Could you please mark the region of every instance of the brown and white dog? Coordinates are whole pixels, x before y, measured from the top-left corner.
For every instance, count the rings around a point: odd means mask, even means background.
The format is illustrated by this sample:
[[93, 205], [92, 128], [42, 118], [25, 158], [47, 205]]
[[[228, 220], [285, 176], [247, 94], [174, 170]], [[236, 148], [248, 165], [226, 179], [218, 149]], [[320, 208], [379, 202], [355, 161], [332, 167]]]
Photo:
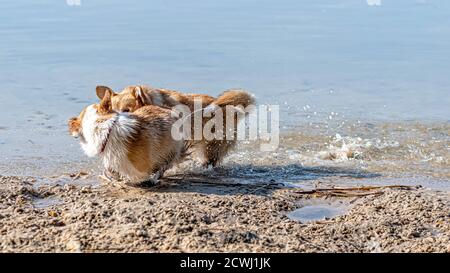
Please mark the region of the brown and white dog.
[[[133, 112], [146, 105], [155, 105], [170, 108], [180, 105], [185, 105], [189, 107], [191, 113], [195, 111], [195, 102], [200, 100], [205, 112], [212, 113], [220, 107], [224, 113], [227, 106], [239, 106], [245, 108], [254, 103], [254, 97], [245, 91], [238, 89], [227, 90], [217, 98], [201, 94], [184, 94], [176, 91], [164, 89], [153, 88], [143, 85], [135, 85], [127, 87], [117, 94], [111, 88], [104, 86], [97, 86], [96, 91], [97, 95], [101, 100], [108, 91], [112, 96], [112, 106], [113, 110], [121, 112]], [[200, 151], [203, 158], [203, 166], [216, 166], [236, 143], [236, 137], [232, 140], [227, 140], [224, 134], [223, 140], [208, 140], [204, 139], [193, 142], [195, 148]], [[211, 117], [202, 119], [203, 126]], [[234, 118], [235, 128], [240, 116]], [[223, 125], [226, 129], [225, 113], [224, 115]], [[235, 131], [232, 135], [236, 135]]]
[[116, 94], [111, 88], [104, 86], [96, 86], [96, 92], [97, 96], [102, 99], [106, 91], [110, 91], [112, 95], [112, 106], [115, 111], [124, 112], [133, 112], [143, 106], [148, 105], [155, 105], [163, 107], [171, 108], [181, 104], [186, 105], [190, 108], [191, 111], [194, 111], [194, 102], [196, 99], [201, 101], [203, 108], [210, 104], [216, 99], [208, 95], [200, 94], [186, 94], [171, 90], [165, 89], [153, 88], [143, 85], [135, 85], [133, 86], [129, 86], [125, 88], [120, 92]]
[[72, 136], [79, 138], [81, 146], [87, 156], [93, 157], [97, 156], [101, 157], [105, 170], [111, 173], [118, 174], [122, 177], [134, 182], [147, 181], [154, 182], [162, 176], [165, 170], [184, 156], [187, 148], [184, 141], [175, 141], [171, 135], [171, 128], [176, 119], [172, 117], [170, 110], [156, 106], [144, 106], [131, 113], [114, 112], [112, 105], [112, 93], [106, 90], [100, 103], [91, 105], [85, 108], [78, 117], [71, 118], [68, 123], [70, 132]]

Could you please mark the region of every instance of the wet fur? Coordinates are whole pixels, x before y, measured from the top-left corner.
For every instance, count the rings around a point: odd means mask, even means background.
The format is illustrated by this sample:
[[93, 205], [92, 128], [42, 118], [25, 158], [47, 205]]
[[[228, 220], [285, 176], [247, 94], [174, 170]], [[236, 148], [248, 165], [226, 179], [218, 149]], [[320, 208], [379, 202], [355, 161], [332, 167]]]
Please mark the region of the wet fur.
[[[112, 108], [117, 111], [124, 112], [133, 112], [145, 105], [157, 105], [163, 107], [171, 108], [180, 104], [188, 106], [192, 112], [194, 109], [194, 99], [201, 99], [203, 108], [209, 113], [213, 113], [218, 108], [222, 108], [223, 113], [225, 113], [225, 107], [229, 105], [246, 107], [254, 103], [254, 98], [250, 94], [243, 90], [234, 89], [226, 91], [216, 99], [210, 96], [201, 94], [185, 94], [172, 90], [152, 88], [144, 85], [136, 85], [127, 87], [118, 93], [114, 93], [113, 90], [105, 86], [97, 86], [96, 91], [99, 98], [103, 98], [105, 92], [111, 92], [112, 96]], [[199, 150], [203, 158], [203, 164], [206, 166], [216, 166], [236, 143], [236, 140], [226, 140], [224, 136], [224, 140], [214, 140], [210, 141], [204, 140], [198, 141], [194, 141], [193, 145]], [[212, 118], [203, 118], [203, 126], [207, 121]], [[224, 118], [223, 123], [225, 128], [226, 124], [225, 119], [226, 115], [224, 114]], [[235, 116], [234, 122], [236, 126], [238, 121]]]
[[107, 94], [100, 104], [94, 104], [85, 108], [78, 117], [69, 120], [69, 130], [73, 137], [79, 137], [81, 146], [86, 155], [91, 157], [96, 156], [101, 157], [105, 169], [118, 174], [132, 181], [143, 181], [153, 178], [157, 179], [174, 163], [184, 157], [186, 149], [185, 141], [174, 141], [171, 135], [171, 127], [175, 121], [169, 110], [156, 106], [144, 106], [132, 113], [117, 113], [113, 111]]

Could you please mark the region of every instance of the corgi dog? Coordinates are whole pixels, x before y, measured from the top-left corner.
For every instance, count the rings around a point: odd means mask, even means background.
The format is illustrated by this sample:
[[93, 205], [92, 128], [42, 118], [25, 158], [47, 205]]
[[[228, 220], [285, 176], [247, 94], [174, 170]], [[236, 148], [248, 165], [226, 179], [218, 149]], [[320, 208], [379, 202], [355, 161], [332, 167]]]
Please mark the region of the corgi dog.
[[106, 172], [117, 174], [121, 177], [136, 182], [150, 181], [155, 183], [171, 165], [184, 157], [187, 147], [184, 140], [173, 140], [171, 133], [171, 128], [176, 119], [171, 116], [171, 110], [152, 105], [142, 107], [131, 113], [113, 111], [111, 98], [113, 94], [106, 90], [100, 103], [88, 106], [76, 117], [71, 118], [68, 123], [70, 135], [79, 139], [80, 144], [86, 155], [90, 157], [99, 156], [102, 160]]
[[153, 88], [143, 85], [136, 85], [134, 86], [129, 86], [125, 88], [119, 93], [115, 93], [111, 88], [104, 86], [96, 86], [96, 93], [101, 100], [107, 90], [112, 94], [112, 106], [115, 111], [124, 112], [133, 112], [143, 106], [148, 105], [155, 105], [170, 108], [174, 107], [180, 104], [187, 105], [191, 111], [194, 111], [194, 102], [196, 99], [202, 102], [202, 108], [212, 103], [216, 99], [208, 95], [200, 94], [184, 94], [176, 91], [165, 89]]
[[[96, 86], [96, 93], [101, 100], [107, 92], [112, 94], [112, 106], [113, 110], [121, 112], [133, 112], [147, 105], [155, 105], [170, 108], [180, 105], [187, 105], [193, 114], [195, 106], [196, 101], [201, 101], [202, 111], [207, 114], [202, 121], [203, 125], [212, 118], [214, 112], [220, 108], [225, 112], [227, 106], [239, 106], [244, 108], [255, 103], [254, 97], [245, 91], [238, 89], [227, 90], [217, 98], [201, 94], [185, 94], [171, 90], [154, 88], [143, 85], [126, 86], [120, 93], [115, 93], [111, 88], [104, 86]], [[221, 139], [205, 140], [205, 139], [193, 141], [192, 146], [198, 150], [202, 158], [202, 165], [207, 166], [217, 166], [227, 153], [236, 144], [236, 137], [231, 140], [227, 140], [225, 136]], [[234, 117], [234, 128], [237, 128], [237, 123], [242, 116]], [[223, 114], [223, 126], [226, 126], [225, 114]], [[232, 134], [236, 135], [236, 131]]]

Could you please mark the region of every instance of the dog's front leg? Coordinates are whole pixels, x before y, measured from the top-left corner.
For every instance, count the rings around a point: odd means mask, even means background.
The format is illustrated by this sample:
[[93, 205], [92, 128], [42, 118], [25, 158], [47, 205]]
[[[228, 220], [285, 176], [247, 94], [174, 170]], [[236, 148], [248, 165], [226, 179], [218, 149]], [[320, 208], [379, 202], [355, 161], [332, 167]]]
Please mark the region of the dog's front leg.
[[121, 180], [121, 177], [119, 173], [113, 170], [107, 168], [103, 171], [102, 175], [98, 176], [102, 179], [106, 180], [108, 182], [116, 182]]
[[159, 184], [160, 182], [160, 180], [159, 180], [162, 176], [160, 172], [161, 171], [158, 171], [151, 176], [153, 177], [150, 177], [149, 182], [151, 182], [154, 186]]
[[156, 186], [161, 183], [160, 182], [159, 180], [162, 176], [160, 171], [155, 172], [152, 176], [145, 180], [141, 182], [142, 185], [149, 186]]

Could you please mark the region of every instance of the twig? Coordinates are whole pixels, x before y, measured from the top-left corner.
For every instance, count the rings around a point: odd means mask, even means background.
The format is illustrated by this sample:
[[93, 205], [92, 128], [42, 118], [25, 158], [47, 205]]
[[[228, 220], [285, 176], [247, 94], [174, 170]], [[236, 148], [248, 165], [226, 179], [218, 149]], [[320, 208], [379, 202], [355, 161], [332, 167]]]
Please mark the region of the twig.
[[308, 194], [322, 196], [350, 197], [361, 197], [371, 195], [380, 195], [384, 193], [381, 191], [373, 191], [376, 190], [388, 188], [394, 188], [406, 190], [410, 190], [415, 189], [415, 187], [402, 185], [390, 185], [388, 186], [367, 186], [363, 187], [341, 188], [326, 188], [303, 191], [294, 191], [294, 193], [299, 194]]
[[411, 186], [397, 185], [389, 185], [387, 186], [369, 186], [361, 187], [341, 188], [320, 188], [312, 190], [306, 191], [295, 191], [296, 193], [305, 194], [311, 194], [321, 192], [326, 192], [331, 191], [329, 192], [349, 191], [370, 191], [375, 189], [394, 188], [409, 190], [411, 190], [415, 188]]

